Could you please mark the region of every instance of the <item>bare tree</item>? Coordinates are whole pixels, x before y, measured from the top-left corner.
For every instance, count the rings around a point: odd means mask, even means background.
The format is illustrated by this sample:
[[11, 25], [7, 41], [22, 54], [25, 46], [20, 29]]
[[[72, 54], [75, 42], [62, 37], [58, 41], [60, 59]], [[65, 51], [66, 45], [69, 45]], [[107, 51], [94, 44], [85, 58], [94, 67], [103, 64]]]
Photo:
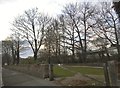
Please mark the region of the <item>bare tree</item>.
[[53, 27], [51, 28], [54, 32], [53, 31], [54, 34], [53, 35], [55, 40], [56, 52], [56, 56], [60, 56], [61, 53], [60, 44], [61, 39], [60, 41], [61, 36], [60, 35], [59, 22], [55, 19], [54, 19], [51, 25]]
[[13, 30], [14, 32], [10, 37], [11, 42], [12, 40], [12, 46], [11, 47], [12, 51], [13, 63], [14, 64], [19, 64], [20, 60], [20, 50], [22, 41], [20, 40], [20, 36], [19, 32], [17, 32]]
[[34, 55], [34, 60], [38, 59], [37, 58], [37, 55], [40, 48], [42, 44], [43, 39], [45, 35], [45, 29], [46, 31], [48, 24], [49, 26], [50, 19], [49, 17], [44, 15], [44, 14], [39, 13], [37, 8], [32, 8], [34, 9], [31, 9], [27, 11], [24, 12], [24, 14], [16, 18], [14, 22], [13, 23], [14, 29], [18, 31], [19, 31], [20, 35], [28, 41], [33, 51]]
[[107, 2], [103, 2], [103, 4], [102, 2], [100, 6], [99, 15], [98, 13], [96, 18], [98, 19], [96, 19], [97, 23], [97, 28], [94, 29], [96, 30], [93, 30], [98, 36], [104, 39], [105, 38], [108, 40], [111, 45], [116, 45], [116, 46], [118, 53], [118, 57], [120, 58], [119, 54], [120, 55], [119, 40], [118, 34], [119, 30], [119, 20], [117, 16], [115, 15], [115, 11], [111, 8], [112, 4]]
[[46, 34], [44, 39], [45, 41], [45, 47], [49, 52], [49, 48], [50, 50], [51, 56], [56, 57], [59, 63], [59, 61], [60, 57], [59, 59], [61, 52], [61, 37], [59, 27], [59, 22], [55, 19], [53, 19], [47, 29]]
[[[76, 19], [78, 14], [78, 4], [77, 3], [75, 4], [70, 4], [66, 5], [66, 6], [63, 11], [64, 20], [65, 24], [65, 33], [64, 37], [65, 37], [67, 41], [63, 41], [66, 43], [68, 49], [72, 51], [72, 58], [74, 61], [75, 51], [75, 28], [79, 29], [78, 28], [78, 24], [77, 26], [76, 21], [78, 21], [78, 19]], [[79, 35], [79, 40], [81, 41], [79, 41], [81, 49], [83, 49], [82, 38], [81, 40], [81, 35]], [[79, 31], [78, 33], [80, 34]]]
[[[82, 55], [80, 57], [82, 56], [83, 61], [85, 61], [87, 56], [86, 55], [87, 49], [87, 45], [88, 39], [90, 35], [88, 34], [90, 34], [90, 30], [92, 26], [90, 26], [95, 24], [93, 20], [93, 22], [91, 22], [92, 18], [95, 13], [95, 8], [91, 5], [89, 4], [91, 3], [81, 3], [83, 4], [79, 3], [79, 4], [77, 3], [75, 4], [70, 4], [65, 7], [63, 11], [65, 16], [68, 16], [65, 18], [69, 19], [68, 21], [70, 22], [74, 30], [73, 31], [74, 33], [75, 31], [77, 35], [79, 40], [76, 41], [79, 42], [79, 49], [81, 53], [82, 51]], [[74, 40], [75, 42], [75, 37]]]
[[115, 10], [118, 15], [120, 21], [120, 1], [116, 2], [113, 0], [113, 2], [114, 6], [113, 6]]
[[69, 17], [64, 14], [62, 16], [61, 14], [59, 21], [60, 19], [60, 25], [61, 23], [60, 28], [62, 35], [61, 36], [63, 45], [62, 43], [61, 45], [64, 49], [64, 55], [68, 53], [66, 53], [67, 51], [68, 48], [72, 53], [72, 59], [71, 57], [72, 61], [73, 62], [74, 62], [75, 54], [75, 27], [73, 23], [72, 23], [70, 18], [69, 20]]

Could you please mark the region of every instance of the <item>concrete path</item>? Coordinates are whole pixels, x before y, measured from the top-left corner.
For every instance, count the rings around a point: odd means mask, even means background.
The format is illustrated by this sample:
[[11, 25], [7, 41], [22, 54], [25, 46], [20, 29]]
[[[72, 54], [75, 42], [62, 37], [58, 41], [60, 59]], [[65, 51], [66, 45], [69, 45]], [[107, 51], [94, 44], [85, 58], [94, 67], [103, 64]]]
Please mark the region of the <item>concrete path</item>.
[[42, 79], [35, 77], [22, 73], [10, 70], [6, 69], [3, 68], [3, 72], [1, 73], [3, 73], [2, 77], [4, 86], [58, 86], [55, 84], [51, 81]]

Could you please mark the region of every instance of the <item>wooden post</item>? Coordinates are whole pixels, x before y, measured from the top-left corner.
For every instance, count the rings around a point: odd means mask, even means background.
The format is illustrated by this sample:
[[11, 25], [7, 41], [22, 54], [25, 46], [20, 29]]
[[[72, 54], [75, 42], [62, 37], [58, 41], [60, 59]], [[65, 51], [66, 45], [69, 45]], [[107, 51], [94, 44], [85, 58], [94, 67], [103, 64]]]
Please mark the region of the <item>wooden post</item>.
[[107, 63], [108, 62], [104, 63], [104, 74], [105, 78], [106, 86], [110, 86], [110, 81], [108, 71], [108, 67]]
[[53, 65], [51, 64], [49, 64], [49, 80], [52, 81], [54, 80], [53, 71]]
[[115, 62], [113, 61], [109, 61], [108, 63], [109, 69], [109, 73], [111, 82], [111, 86], [117, 86], [117, 70], [115, 66]]

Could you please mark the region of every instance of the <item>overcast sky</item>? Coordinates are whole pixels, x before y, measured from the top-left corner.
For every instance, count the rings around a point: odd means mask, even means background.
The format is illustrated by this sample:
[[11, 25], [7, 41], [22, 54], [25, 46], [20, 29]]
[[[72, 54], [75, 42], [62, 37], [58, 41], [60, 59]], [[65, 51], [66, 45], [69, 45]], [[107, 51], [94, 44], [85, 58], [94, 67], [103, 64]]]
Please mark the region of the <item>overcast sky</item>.
[[[5, 38], [11, 34], [10, 27], [11, 29], [11, 24], [15, 17], [22, 14], [24, 11], [35, 7], [39, 7], [37, 8], [41, 11], [40, 12], [46, 13], [51, 16], [56, 16], [56, 15], [61, 13], [61, 10], [64, 8], [62, 7], [69, 3], [81, 2], [86, 1], [97, 1], [95, 0], [0, 0], [0, 40], [4, 40]], [[110, 0], [105, 0], [108, 1]]]

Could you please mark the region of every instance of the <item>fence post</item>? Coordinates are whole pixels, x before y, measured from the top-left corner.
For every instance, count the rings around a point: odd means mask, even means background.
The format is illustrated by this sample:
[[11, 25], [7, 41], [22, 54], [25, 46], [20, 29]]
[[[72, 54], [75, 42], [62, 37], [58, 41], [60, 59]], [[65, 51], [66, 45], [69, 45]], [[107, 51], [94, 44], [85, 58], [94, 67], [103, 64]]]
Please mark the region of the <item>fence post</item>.
[[108, 70], [108, 66], [107, 62], [102, 65], [104, 65], [103, 70], [104, 68], [104, 74], [105, 78], [106, 86], [110, 86], [110, 82]]
[[111, 86], [116, 86], [117, 84], [117, 70], [115, 66], [115, 62], [114, 61], [110, 61], [108, 62], [109, 72], [111, 82]]
[[49, 80], [52, 81], [54, 80], [53, 69], [53, 65], [51, 64], [49, 64]]

